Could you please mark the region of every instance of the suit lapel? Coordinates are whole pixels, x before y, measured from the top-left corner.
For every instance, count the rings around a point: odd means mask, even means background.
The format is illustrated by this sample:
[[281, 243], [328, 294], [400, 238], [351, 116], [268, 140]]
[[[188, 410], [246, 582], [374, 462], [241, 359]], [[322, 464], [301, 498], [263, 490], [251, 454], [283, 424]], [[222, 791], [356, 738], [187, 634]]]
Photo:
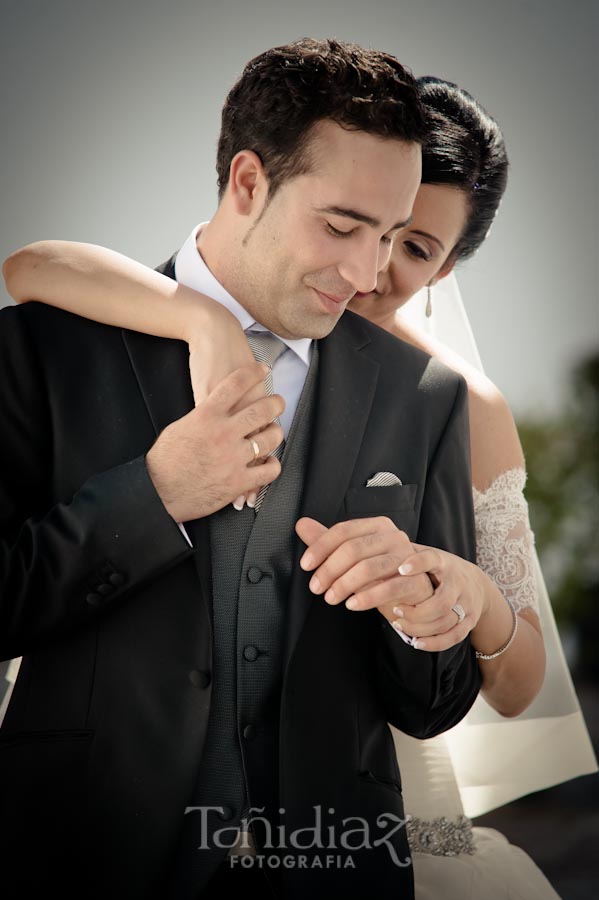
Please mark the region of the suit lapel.
[[[157, 436], [172, 422], [187, 414], [194, 406], [189, 370], [189, 353], [187, 344], [182, 341], [157, 338], [143, 333], [123, 330], [122, 336], [152, 423]], [[185, 527], [196, 549], [195, 560], [203, 594], [209, 604], [211, 595], [210, 554], [208, 524], [205, 518], [185, 523]], [[158, 270], [174, 279], [174, 256], [168, 262], [160, 266]]]
[[[319, 343], [319, 369], [310, 451], [300, 515], [313, 517], [329, 527], [336, 521], [361, 447], [379, 375], [379, 364], [362, 351], [369, 343], [369, 337], [359, 316], [346, 312], [330, 335]], [[188, 370], [188, 349], [185, 342], [154, 338], [137, 332], [123, 331], [123, 337], [152, 422], [157, 435], [169, 424], [193, 409], [193, 398]], [[299, 559], [304, 549], [302, 544], [297, 550], [293, 576], [290, 589], [285, 661], [287, 666], [313, 600], [307, 588], [309, 577], [299, 567]], [[203, 593], [210, 606], [211, 580], [209, 532], [207, 518], [185, 524], [196, 549], [196, 564]], [[157, 269], [169, 277], [174, 278], [174, 257]]]
[[[330, 527], [336, 521], [356, 463], [371, 409], [379, 374], [379, 364], [362, 351], [370, 341], [359, 317], [346, 312], [330, 335], [319, 343], [319, 372], [309, 460], [305, 476], [301, 515], [311, 517]], [[303, 543], [296, 554], [289, 602], [285, 665], [289, 662], [307, 614], [314, 600], [307, 588], [309, 577], [299, 566], [299, 559], [304, 549]]]

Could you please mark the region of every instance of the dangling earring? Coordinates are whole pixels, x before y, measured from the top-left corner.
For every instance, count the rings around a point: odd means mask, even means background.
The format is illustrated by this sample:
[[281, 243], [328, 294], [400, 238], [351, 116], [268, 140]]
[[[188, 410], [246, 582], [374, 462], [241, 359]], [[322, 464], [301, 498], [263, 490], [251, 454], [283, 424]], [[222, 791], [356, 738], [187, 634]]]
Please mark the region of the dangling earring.
[[425, 317], [430, 318], [432, 314], [432, 300], [431, 296], [432, 292], [432, 288], [430, 284], [427, 284], [427, 300], [425, 310]]

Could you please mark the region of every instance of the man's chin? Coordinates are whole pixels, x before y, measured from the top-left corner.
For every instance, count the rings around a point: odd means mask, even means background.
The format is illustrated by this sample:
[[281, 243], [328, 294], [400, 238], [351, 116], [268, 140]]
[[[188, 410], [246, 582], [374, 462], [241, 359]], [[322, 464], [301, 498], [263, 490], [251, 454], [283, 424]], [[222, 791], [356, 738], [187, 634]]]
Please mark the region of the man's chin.
[[281, 337], [294, 340], [301, 339], [313, 339], [317, 340], [328, 336], [332, 331], [341, 317], [344, 310], [336, 315], [323, 315], [307, 317], [301, 321], [290, 323], [288, 328], [284, 334], [282, 331], [277, 332]]

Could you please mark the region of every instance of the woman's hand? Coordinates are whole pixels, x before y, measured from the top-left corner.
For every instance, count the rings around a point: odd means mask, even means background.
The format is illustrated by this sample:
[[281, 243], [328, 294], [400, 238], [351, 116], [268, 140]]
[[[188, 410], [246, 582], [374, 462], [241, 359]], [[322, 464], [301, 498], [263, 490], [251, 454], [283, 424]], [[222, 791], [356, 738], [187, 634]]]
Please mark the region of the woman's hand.
[[[438, 651], [447, 649], [462, 641], [476, 626], [488, 607], [488, 598], [484, 583], [486, 577], [477, 566], [453, 554], [439, 549], [413, 544], [417, 552], [404, 560], [399, 569], [399, 574], [407, 579], [426, 572], [435, 586], [434, 596], [415, 605], [403, 602], [394, 607], [396, 618], [392, 626], [417, 639], [413, 646], [421, 650]], [[453, 608], [458, 603], [466, 615], [460, 622], [458, 614]]]
[[[221, 316], [219, 309], [212, 308], [210, 312], [210, 327], [207, 327], [203, 317], [197, 328], [192, 324], [186, 337], [189, 347], [189, 365], [194, 401], [196, 406], [205, 401], [211, 392], [222, 379], [237, 369], [254, 363], [254, 357], [239, 321], [223, 307]], [[254, 399], [266, 395], [263, 385], [261, 391]]]
[[[224, 378], [237, 369], [253, 364], [255, 360], [244, 332], [237, 318], [222, 306], [215, 304], [209, 309], [210, 321], [206, 322], [207, 309], [202, 309], [200, 321], [192, 320], [186, 331], [186, 336], [189, 346], [189, 366], [193, 394], [196, 407], [205, 401], [217, 384]], [[251, 403], [266, 395], [265, 382], [258, 382], [243, 399], [244, 405]], [[259, 491], [241, 495], [234, 500], [235, 509], [242, 509], [245, 503], [253, 507]], [[262, 464], [264, 459], [256, 460], [256, 465]], [[239, 411], [240, 407], [235, 407], [232, 412]]]

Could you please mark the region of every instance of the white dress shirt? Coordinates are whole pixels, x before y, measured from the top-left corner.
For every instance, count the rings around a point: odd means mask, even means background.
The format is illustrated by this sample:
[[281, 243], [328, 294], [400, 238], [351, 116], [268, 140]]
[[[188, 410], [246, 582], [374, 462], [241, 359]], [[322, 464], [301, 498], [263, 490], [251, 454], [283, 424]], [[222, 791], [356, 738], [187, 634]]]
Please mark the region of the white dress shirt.
[[[195, 227], [179, 251], [175, 264], [175, 275], [178, 282], [198, 291], [221, 303], [238, 319], [244, 331], [255, 330], [268, 330], [254, 319], [226, 290], [217, 280], [211, 272], [197, 249], [196, 239], [199, 231], [207, 223], [202, 223]], [[274, 392], [282, 395], [286, 405], [280, 420], [286, 439], [287, 438], [305, 381], [311, 357], [312, 339], [306, 338], [291, 340], [278, 336], [287, 345], [287, 349], [277, 359], [273, 368], [273, 386]]]

